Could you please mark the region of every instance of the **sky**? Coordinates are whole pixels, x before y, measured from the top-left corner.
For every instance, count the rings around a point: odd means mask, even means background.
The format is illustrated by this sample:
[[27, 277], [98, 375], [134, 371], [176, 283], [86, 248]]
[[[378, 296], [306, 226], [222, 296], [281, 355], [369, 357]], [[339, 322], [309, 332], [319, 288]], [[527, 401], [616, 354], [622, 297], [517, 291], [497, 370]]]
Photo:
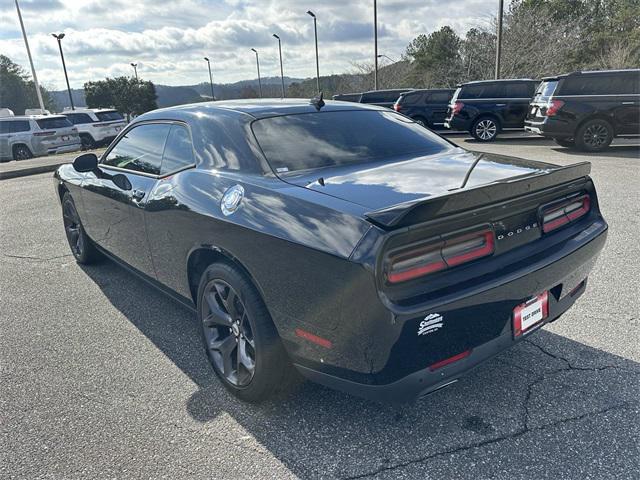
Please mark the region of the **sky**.
[[[211, 59], [215, 84], [256, 78], [254, 47], [259, 51], [262, 77], [279, 75], [278, 48], [273, 32], [281, 36], [285, 76], [307, 78], [315, 76], [315, 59], [313, 21], [306, 11], [310, 9], [317, 15], [321, 75], [355, 71], [354, 63], [373, 62], [373, 0], [19, 0], [39, 82], [51, 90], [66, 87], [56, 40], [50, 34], [64, 32], [63, 47], [72, 88], [81, 87], [86, 81], [133, 74], [131, 62], [137, 63], [140, 78], [166, 85], [189, 85], [209, 81], [205, 56]], [[461, 34], [473, 26], [486, 25], [496, 13], [499, 0], [378, 0], [379, 53], [398, 60], [412, 39], [448, 24]], [[0, 52], [29, 71], [28, 60], [13, 0], [0, 0]]]

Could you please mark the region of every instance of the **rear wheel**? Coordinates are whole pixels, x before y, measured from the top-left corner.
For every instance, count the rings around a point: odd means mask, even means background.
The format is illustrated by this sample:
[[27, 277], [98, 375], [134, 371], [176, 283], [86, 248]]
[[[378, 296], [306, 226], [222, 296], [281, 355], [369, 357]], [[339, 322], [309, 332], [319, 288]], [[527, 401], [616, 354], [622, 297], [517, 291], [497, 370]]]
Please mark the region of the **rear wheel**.
[[94, 149], [96, 146], [96, 144], [91, 135], [85, 134], [81, 134], [80, 136], [82, 148], [84, 150]]
[[288, 385], [295, 376], [283, 346], [267, 309], [255, 288], [239, 270], [232, 266], [224, 263], [217, 263], [208, 267], [202, 275], [198, 292], [198, 313], [205, 350], [215, 372], [227, 389], [242, 400], [256, 402], [264, 400]]
[[470, 132], [475, 139], [482, 142], [489, 142], [495, 140], [498, 134], [500, 128], [498, 122], [494, 119], [489, 117], [485, 117], [479, 119], [475, 121], [472, 127]]
[[563, 147], [572, 148], [570, 147], [575, 147], [575, 143], [574, 139], [560, 138], [553, 138], [554, 142], [559, 145]]
[[14, 160], [24, 160], [33, 158], [33, 155], [29, 148], [25, 145], [17, 145], [13, 147], [13, 156]]
[[607, 121], [600, 119], [595, 119], [586, 122], [578, 128], [575, 139], [575, 143], [578, 148], [585, 151], [594, 152], [601, 151], [607, 148], [610, 144], [613, 138], [613, 128]]
[[100, 258], [100, 254], [92, 242], [86, 234], [83, 228], [74, 202], [69, 192], [65, 192], [62, 200], [63, 220], [66, 235], [72, 253], [77, 262], [81, 264], [88, 264], [93, 263]]

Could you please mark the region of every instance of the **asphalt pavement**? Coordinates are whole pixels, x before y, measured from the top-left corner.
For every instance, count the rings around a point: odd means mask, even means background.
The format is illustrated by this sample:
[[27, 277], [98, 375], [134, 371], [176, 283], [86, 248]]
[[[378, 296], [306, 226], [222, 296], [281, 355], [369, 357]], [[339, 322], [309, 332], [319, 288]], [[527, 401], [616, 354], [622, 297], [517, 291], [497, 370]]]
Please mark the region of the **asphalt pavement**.
[[516, 136], [485, 145], [469, 140], [462, 134], [449, 137], [468, 148], [564, 164], [590, 159], [603, 213], [610, 224], [609, 240], [590, 278], [585, 296], [564, 317], [476, 370], [456, 384], [409, 406], [378, 405], [305, 382], [289, 396], [261, 405], [242, 404], [223, 389], [205, 360], [194, 315], [109, 261], [90, 267], [79, 267], [71, 257], [63, 232], [60, 208], [53, 191], [50, 173], [0, 181], [0, 478], [345, 478], [602, 479], [640, 479], [640, 326], [639, 322], [640, 264], [640, 142], [623, 141], [602, 155], [582, 155], [539, 139]]

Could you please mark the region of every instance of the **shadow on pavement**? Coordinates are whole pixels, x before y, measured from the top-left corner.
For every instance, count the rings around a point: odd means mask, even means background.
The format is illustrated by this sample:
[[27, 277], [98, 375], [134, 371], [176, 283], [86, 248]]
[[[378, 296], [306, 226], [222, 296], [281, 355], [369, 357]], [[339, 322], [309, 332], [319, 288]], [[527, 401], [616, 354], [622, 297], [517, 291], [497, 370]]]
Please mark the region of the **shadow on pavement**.
[[[580, 465], [580, 452], [585, 440], [566, 433], [567, 428], [576, 428], [593, 417], [607, 415], [607, 424], [616, 431], [616, 438], [591, 426], [591, 436], [618, 448], [633, 448], [633, 435], [627, 433], [638, 405], [640, 364], [542, 330], [472, 372], [458, 383], [413, 404], [397, 406], [372, 403], [306, 382], [288, 396], [258, 405], [245, 404], [237, 400], [222, 387], [209, 365], [200, 342], [199, 329], [193, 314], [110, 261], [106, 261], [96, 266], [83, 268], [114, 306], [199, 387], [198, 391], [185, 401], [188, 413], [199, 422], [207, 422], [227, 412], [276, 458], [295, 474], [303, 478], [330, 477], [346, 478], [373, 473], [395, 475], [395, 468], [428, 468], [432, 459], [510, 440], [523, 442], [533, 435], [536, 445], [544, 445], [549, 456], [543, 462], [553, 462], [554, 453], [571, 449]], [[521, 463], [501, 475], [511, 478], [522, 474], [528, 462], [534, 470], [540, 466], [540, 459], [525, 454]], [[568, 472], [565, 479], [579, 476], [565, 460], [556, 460]], [[456, 475], [475, 479], [474, 469]], [[561, 429], [560, 439], [549, 433]]]

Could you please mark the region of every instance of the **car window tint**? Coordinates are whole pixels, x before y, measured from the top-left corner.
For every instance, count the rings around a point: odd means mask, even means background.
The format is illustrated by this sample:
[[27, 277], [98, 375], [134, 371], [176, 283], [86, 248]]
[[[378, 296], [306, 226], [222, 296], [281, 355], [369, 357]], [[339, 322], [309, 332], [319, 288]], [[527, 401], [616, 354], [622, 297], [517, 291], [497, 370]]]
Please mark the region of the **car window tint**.
[[416, 124], [411, 120], [394, 112], [370, 111], [341, 111], [277, 116], [254, 121], [252, 125], [255, 136], [272, 168], [279, 173], [291, 171], [370, 162], [400, 157], [411, 154], [431, 154], [451, 148], [450, 144], [428, 130]]
[[494, 98], [499, 98], [504, 97], [504, 85], [500, 83], [483, 83], [479, 84], [467, 85], [463, 87], [459, 95], [459, 99], [471, 99]]
[[39, 119], [35, 121], [41, 129], [45, 130], [50, 129], [65, 128], [72, 127], [72, 123], [65, 117], [54, 117], [50, 118]]
[[166, 139], [171, 126], [168, 124], [147, 124], [134, 127], [123, 136], [109, 153], [106, 158], [102, 163], [105, 165], [113, 166], [134, 171], [157, 175], [160, 174], [161, 162]]
[[427, 102], [432, 103], [446, 103], [450, 100], [451, 96], [448, 92], [433, 92], [429, 97], [427, 101]]
[[0, 133], [14, 133], [25, 132], [30, 130], [30, 126], [28, 121], [24, 120], [15, 120], [11, 121], [6, 121], [0, 122]]
[[550, 80], [548, 81], [543, 81], [539, 86], [536, 91], [536, 97], [549, 97], [553, 95], [558, 84], [558, 80]]
[[534, 94], [531, 90], [531, 84], [523, 82], [506, 83], [505, 86], [505, 98], [529, 98]]
[[77, 113], [75, 114], [67, 114], [65, 115], [74, 125], [91, 123], [93, 121], [92, 119], [88, 114], [84, 113]]
[[124, 119], [123, 115], [116, 111], [109, 111], [105, 112], [96, 112], [96, 114], [97, 118], [101, 121], [113, 121], [122, 120]]
[[627, 93], [631, 89], [631, 85], [624, 81], [623, 76], [619, 75], [578, 75], [565, 78], [562, 87], [562, 95], [610, 95]]
[[164, 150], [161, 169], [161, 174], [165, 174], [170, 173], [185, 167], [193, 165], [195, 163], [193, 155], [192, 141], [187, 128], [181, 125], [172, 125], [169, 133]]
[[610, 89], [610, 93], [620, 95], [636, 94], [640, 93], [640, 73], [625, 73], [616, 75], [611, 78]]

